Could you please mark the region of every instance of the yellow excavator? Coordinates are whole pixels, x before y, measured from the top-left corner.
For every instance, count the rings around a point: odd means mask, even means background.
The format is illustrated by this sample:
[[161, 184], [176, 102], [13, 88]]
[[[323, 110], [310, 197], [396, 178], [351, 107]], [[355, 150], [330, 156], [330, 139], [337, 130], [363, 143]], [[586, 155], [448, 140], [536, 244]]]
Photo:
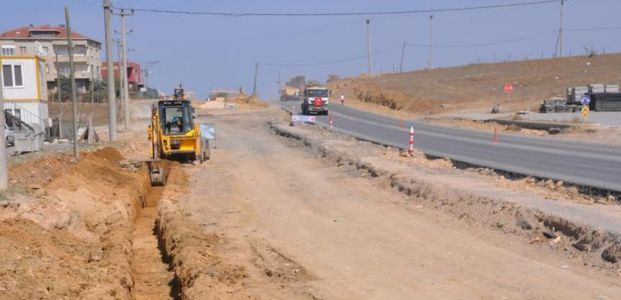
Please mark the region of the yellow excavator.
[[201, 128], [198, 124], [194, 124], [194, 109], [191, 105], [191, 102], [185, 98], [183, 87], [180, 84], [179, 88], [175, 89], [173, 99], [161, 100], [152, 106], [151, 123], [148, 127], [148, 138], [151, 143], [150, 154], [151, 159], [148, 163], [151, 185], [156, 186], [163, 186], [166, 182], [166, 174], [164, 166], [161, 162], [161, 159], [177, 160], [185, 162], [194, 161], [198, 161], [203, 162], [209, 158], [209, 151], [208, 140], [201, 136]]

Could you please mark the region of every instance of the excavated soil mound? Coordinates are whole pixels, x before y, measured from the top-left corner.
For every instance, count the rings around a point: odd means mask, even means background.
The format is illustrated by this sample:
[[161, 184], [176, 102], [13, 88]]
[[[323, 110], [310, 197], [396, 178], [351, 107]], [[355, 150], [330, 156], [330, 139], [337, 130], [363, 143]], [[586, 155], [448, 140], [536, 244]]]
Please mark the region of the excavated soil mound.
[[[69, 164], [56, 158], [37, 162], [42, 168], [50, 171], [44, 177], [33, 173], [34, 182], [41, 185], [32, 193], [12, 195], [5, 205], [0, 206], [0, 294], [13, 299], [32, 299], [36, 298], [57, 299], [68, 298], [87, 299], [117, 298], [130, 300], [133, 283], [131, 268], [132, 256], [132, 223], [148, 189], [148, 178], [145, 168], [138, 162], [130, 164], [123, 163], [123, 158], [117, 150], [108, 147], [89, 154], [83, 154], [82, 160]], [[22, 169], [26, 178], [21, 179], [24, 184], [29, 184], [28, 173], [37, 171], [31, 164]], [[54, 166], [58, 166], [59, 172], [54, 171]], [[13, 168], [19, 170], [19, 165]]]

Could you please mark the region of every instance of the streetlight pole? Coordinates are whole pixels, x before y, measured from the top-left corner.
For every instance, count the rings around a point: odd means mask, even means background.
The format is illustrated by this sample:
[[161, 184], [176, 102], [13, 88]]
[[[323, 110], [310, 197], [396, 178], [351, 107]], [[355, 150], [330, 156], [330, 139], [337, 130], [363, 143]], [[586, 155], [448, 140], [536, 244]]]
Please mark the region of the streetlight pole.
[[431, 69], [432, 65], [432, 23], [433, 15], [429, 15], [429, 35], [428, 33], [429, 40], [428, 45], [429, 49], [428, 58], [428, 69]]
[[402, 73], [403, 71], [404, 56], [405, 56], [406, 43], [404, 42], [403, 44], [401, 56], [399, 71], [399, 73]]
[[372, 65], [371, 50], [370, 31], [370, 19], [367, 19], [366, 22], [367, 36], [368, 64], [368, 77], [371, 78], [372, 76]]
[[560, 16], [560, 20], [559, 39], [559, 57], [563, 57], [563, 36], [564, 16], [564, 10], [563, 12], [564, 4], [564, 0], [561, 0], [560, 4], [561, 4]]
[[255, 65], [254, 83], [253, 84], [253, 91], [252, 95], [256, 97], [257, 81], [259, 65], [259, 63], [258, 61]]

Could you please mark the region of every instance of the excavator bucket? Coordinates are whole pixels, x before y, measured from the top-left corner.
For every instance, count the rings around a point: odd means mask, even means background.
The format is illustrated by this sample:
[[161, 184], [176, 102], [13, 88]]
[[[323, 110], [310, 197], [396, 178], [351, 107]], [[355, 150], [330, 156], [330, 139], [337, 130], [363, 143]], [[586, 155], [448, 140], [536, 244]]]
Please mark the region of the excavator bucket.
[[148, 169], [150, 178], [151, 186], [164, 186], [166, 182], [166, 176], [164, 167], [158, 162], [160, 161], [149, 161], [148, 164]]

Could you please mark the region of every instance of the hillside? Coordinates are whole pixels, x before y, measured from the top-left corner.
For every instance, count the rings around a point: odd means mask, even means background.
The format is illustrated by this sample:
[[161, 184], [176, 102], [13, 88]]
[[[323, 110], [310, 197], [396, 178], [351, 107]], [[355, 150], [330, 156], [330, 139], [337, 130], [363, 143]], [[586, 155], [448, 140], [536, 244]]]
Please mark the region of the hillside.
[[[353, 99], [362, 102], [378, 104], [396, 110], [423, 115], [430, 115], [460, 111], [489, 111], [495, 103], [500, 103], [504, 110], [535, 110], [543, 99], [555, 96], [564, 96], [567, 87], [592, 83], [613, 83], [618, 84], [621, 80], [621, 53], [589, 57], [584, 56], [555, 59], [521, 61], [490, 64], [477, 64], [378, 76], [370, 80], [363, 77], [341, 79], [329, 83], [336, 95], [344, 93], [349, 101]], [[510, 103], [506, 103], [507, 99], [502, 87], [508, 82], [513, 83], [514, 89]]]

